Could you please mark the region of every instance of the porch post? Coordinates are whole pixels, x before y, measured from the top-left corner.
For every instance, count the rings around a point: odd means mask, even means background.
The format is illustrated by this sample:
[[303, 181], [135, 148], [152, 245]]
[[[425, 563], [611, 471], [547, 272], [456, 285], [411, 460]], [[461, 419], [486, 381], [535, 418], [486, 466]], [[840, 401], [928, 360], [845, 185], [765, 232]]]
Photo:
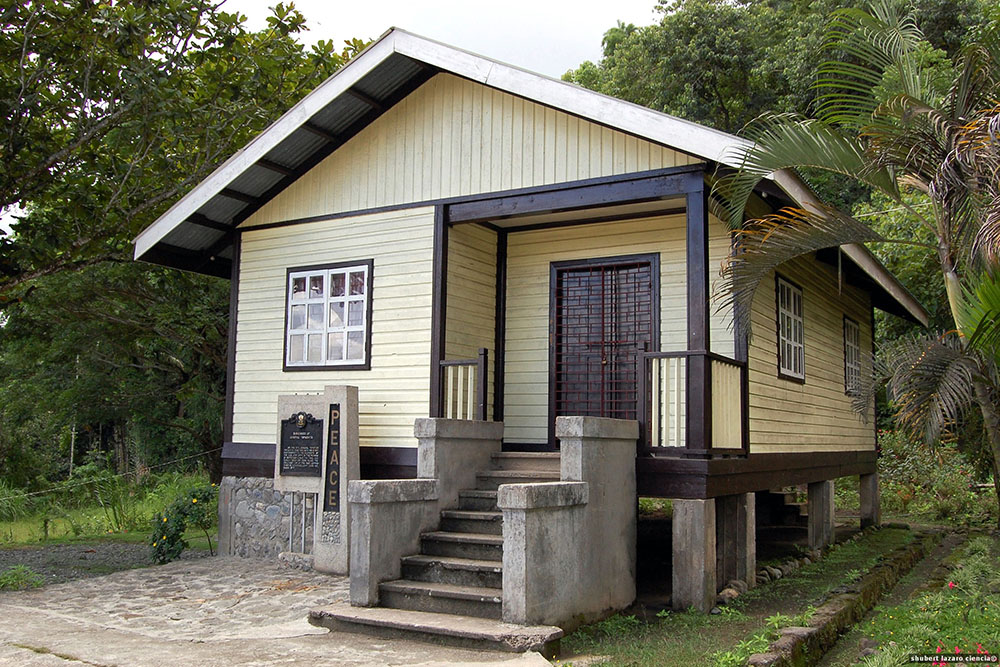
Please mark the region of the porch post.
[[835, 542], [835, 527], [834, 480], [825, 480], [808, 484], [808, 540], [810, 549], [820, 549]]
[[756, 566], [755, 517], [755, 493], [746, 493], [716, 497], [716, 532], [717, 554], [716, 562], [717, 578], [720, 587], [734, 580], [744, 581], [749, 589], [755, 585]]
[[716, 556], [716, 502], [714, 498], [704, 499], [673, 499], [672, 541], [672, 605], [675, 610], [684, 610], [690, 607], [707, 614], [715, 604], [717, 589]]
[[442, 375], [441, 362], [445, 357], [445, 336], [447, 289], [448, 230], [446, 211], [444, 205], [436, 205], [434, 212], [432, 283], [430, 377], [429, 417], [443, 417], [442, 400]]
[[508, 232], [499, 228], [496, 232], [497, 240], [495, 286], [495, 312], [494, 363], [493, 380], [494, 384], [493, 415], [493, 421], [503, 421], [504, 417], [505, 342], [506, 338], [506, 297]]
[[[703, 174], [697, 173], [692, 186], [686, 196], [686, 241], [688, 350], [705, 353], [710, 349], [708, 255], [708, 239], [707, 196]], [[711, 447], [711, 393], [709, 359], [703, 355], [694, 355], [687, 358], [686, 388], [687, 400], [686, 423], [686, 447], [690, 450], [705, 450]]]
[[871, 526], [879, 526], [881, 522], [879, 480], [877, 471], [872, 473], [860, 475], [860, 521], [862, 529]]

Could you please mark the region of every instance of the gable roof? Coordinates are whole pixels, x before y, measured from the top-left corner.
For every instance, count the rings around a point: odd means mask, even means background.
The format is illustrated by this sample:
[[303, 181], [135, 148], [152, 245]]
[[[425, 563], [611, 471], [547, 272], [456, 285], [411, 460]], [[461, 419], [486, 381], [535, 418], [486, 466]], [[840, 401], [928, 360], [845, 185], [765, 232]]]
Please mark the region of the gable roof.
[[[739, 168], [741, 150], [750, 144], [742, 138], [490, 59], [398, 29], [392, 28], [301, 100], [178, 201], [135, 239], [135, 259], [228, 278], [232, 255], [232, 230], [261, 206], [375, 120], [381, 114], [439, 72], [447, 72], [686, 153], [706, 161]], [[927, 312], [863, 245], [844, 245], [843, 252], [887, 297], [888, 310], [926, 324]], [[816, 198], [792, 172], [780, 172], [773, 175], [776, 185], [801, 205], [816, 204]]]

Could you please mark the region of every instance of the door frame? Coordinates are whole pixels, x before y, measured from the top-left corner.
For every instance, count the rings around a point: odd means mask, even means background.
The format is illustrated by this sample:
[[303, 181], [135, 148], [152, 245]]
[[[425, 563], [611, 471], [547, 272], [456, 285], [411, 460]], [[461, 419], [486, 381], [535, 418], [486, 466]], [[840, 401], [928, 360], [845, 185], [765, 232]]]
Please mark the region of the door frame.
[[[547, 417], [548, 449], [553, 451], [558, 450], [559, 446], [555, 436], [556, 398], [556, 323], [557, 319], [556, 302], [557, 277], [559, 271], [569, 269], [579, 269], [595, 266], [609, 266], [647, 262], [650, 264], [651, 284], [651, 346], [649, 351], [659, 351], [661, 343], [661, 325], [660, 252], [623, 255], [550, 262], [548, 345], [548, 404]], [[642, 396], [636, 400], [644, 400]]]

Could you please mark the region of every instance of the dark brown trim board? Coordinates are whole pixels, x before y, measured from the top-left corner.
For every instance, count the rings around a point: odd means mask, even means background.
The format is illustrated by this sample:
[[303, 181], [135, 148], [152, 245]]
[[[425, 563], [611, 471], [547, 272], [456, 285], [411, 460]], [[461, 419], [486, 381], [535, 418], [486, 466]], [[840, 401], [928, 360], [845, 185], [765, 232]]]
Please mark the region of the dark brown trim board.
[[[416, 477], [417, 457], [417, 449], [402, 447], [359, 447], [361, 479], [400, 479]], [[226, 442], [223, 447], [223, 476], [273, 478], [276, 445], [266, 443], [240, 443]]]
[[[687, 349], [698, 352], [710, 351], [710, 326], [708, 260], [708, 195], [703, 178], [696, 182], [697, 188], [688, 191], [686, 199], [687, 210], [686, 214], [687, 338]], [[704, 355], [695, 355], [688, 358], [685, 378], [687, 402], [685, 415], [686, 429], [686, 448], [690, 450], [707, 450], [712, 444], [712, 428], [711, 413], [712, 397], [710, 360]]]
[[449, 240], [446, 207], [438, 205], [434, 211], [431, 328], [429, 417], [443, 417], [442, 394], [443, 390], [441, 362], [445, 359], [446, 345], [447, 278], [448, 262], [448, 246]]
[[233, 434], [235, 385], [235, 375], [238, 305], [240, 253], [241, 249], [241, 234], [235, 233], [233, 241], [233, 257], [231, 267], [229, 313], [227, 340], [227, 353], [226, 386], [223, 429], [223, 442], [231, 442]]
[[[374, 260], [369, 258], [357, 260], [287, 268], [284, 287], [285, 291], [282, 357], [282, 372], [321, 371], [340, 371], [371, 370], [371, 349], [373, 304], [375, 296], [373, 292]], [[367, 293], [365, 315], [366, 319], [365, 338], [365, 362], [358, 364], [288, 365], [287, 359], [289, 300], [289, 280], [292, 273], [307, 271], [313, 271], [337, 269], [361, 265], [367, 266]], [[330, 316], [325, 311], [324, 318]]]
[[507, 254], [508, 235], [505, 230], [497, 229], [496, 234], [495, 310], [494, 361], [494, 388], [493, 421], [503, 421], [504, 410], [506, 322]]
[[747, 457], [705, 459], [670, 457], [643, 457], [636, 460], [637, 487], [639, 496], [698, 499], [759, 491], [786, 486], [872, 473], [876, 468], [876, 451], [869, 450], [797, 453], [751, 454]]

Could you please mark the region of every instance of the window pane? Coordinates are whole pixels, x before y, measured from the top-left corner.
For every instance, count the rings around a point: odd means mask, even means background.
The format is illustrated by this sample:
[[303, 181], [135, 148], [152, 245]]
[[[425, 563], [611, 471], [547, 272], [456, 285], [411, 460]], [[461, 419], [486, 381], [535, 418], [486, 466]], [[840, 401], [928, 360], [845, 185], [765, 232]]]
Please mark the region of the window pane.
[[292, 278], [292, 299], [297, 300], [304, 299], [306, 295], [306, 277]]
[[364, 358], [364, 332], [348, 332], [347, 358], [349, 359], [360, 360]]
[[329, 334], [328, 343], [328, 359], [334, 361], [343, 359], [343, 340], [344, 334], [341, 332]]
[[308, 307], [308, 329], [323, 329], [323, 304], [310, 304]]
[[365, 292], [365, 276], [364, 272], [350, 272], [350, 295], [363, 295]]
[[363, 319], [364, 301], [350, 301], [348, 304], [348, 326], [359, 326], [363, 324]]
[[290, 337], [289, 362], [298, 362], [302, 361], [303, 357], [304, 336], [300, 335], [294, 335]]
[[330, 319], [329, 326], [331, 327], [340, 328], [344, 326], [344, 306], [343, 302], [332, 302], [330, 305]]
[[322, 354], [322, 335], [312, 334], [308, 336], [307, 359], [308, 362], [320, 362]]
[[305, 327], [306, 307], [303, 305], [297, 305], [291, 307], [291, 321], [290, 325], [291, 329], [301, 329]]
[[324, 277], [320, 275], [321, 276], [310, 276], [309, 281], [310, 288], [309, 291], [309, 298], [323, 298], [323, 287]]
[[330, 296], [335, 297], [344, 296], [345, 292], [345, 275], [342, 273], [330, 275]]

